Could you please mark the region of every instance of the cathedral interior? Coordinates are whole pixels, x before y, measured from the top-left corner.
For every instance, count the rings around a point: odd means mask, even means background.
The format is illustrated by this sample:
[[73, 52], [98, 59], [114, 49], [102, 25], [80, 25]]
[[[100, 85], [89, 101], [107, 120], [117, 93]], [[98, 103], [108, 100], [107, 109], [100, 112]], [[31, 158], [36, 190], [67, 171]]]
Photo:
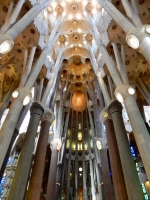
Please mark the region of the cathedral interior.
[[150, 0], [13, 0], [0, 0], [0, 200], [150, 200], [150, 79]]

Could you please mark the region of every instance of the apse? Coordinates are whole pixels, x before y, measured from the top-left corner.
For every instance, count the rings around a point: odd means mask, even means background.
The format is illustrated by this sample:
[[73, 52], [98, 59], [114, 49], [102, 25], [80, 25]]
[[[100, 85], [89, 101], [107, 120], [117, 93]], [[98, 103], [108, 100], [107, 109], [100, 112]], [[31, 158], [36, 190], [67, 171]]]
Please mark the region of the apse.
[[85, 110], [87, 106], [86, 102], [86, 98], [85, 94], [81, 91], [77, 91], [75, 92], [74, 93], [72, 99], [72, 106], [73, 110], [78, 111], [76, 112], [83, 111]]

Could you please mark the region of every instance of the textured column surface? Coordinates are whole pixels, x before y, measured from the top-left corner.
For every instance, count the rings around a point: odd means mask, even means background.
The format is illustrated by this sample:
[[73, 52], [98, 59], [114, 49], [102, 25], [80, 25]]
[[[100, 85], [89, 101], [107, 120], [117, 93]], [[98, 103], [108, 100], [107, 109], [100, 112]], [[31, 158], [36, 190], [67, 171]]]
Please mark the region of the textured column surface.
[[143, 199], [143, 196], [139, 180], [134, 161], [131, 154], [128, 140], [127, 135], [122, 117], [122, 105], [116, 100], [114, 100], [110, 105], [108, 108], [109, 112], [110, 113], [112, 117], [116, 135], [116, 138], [118, 146], [121, 161], [124, 177], [126, 186], [128, 197], [129, 200], [139, 200]]
[[[41, 10], [43, 10], [43, 6], [39, 3], [38, 3], [30, 9], [15, 25], [6, 32], [6, 34], [12, 38], [13, 39], [15, 39], [27, 26], [31, 23]], [[45, 6], [46, 8], [46, 5]]]
[[130, 121], [133, 131], [136, 142], [142, 159], [147, 175], [149, 180], [150, 180], [150, 137], [146, 127], [139, 110], [137, 106], [136, 101], [134, 97], [130, 96], [125, 99], [125, 106], [127, 110], [127, 111]]
[[104, 124], [106, 128], [106, 132], [108, 145], [109, 154], [111, 167], [112, 172], [112, 176], [114, 188], [115, 196], [116, 200], [126, 200], [128, 199], [127, 194], [124, 178], [121, 163], [118, 148], [116, 139], [115, 132], [112, 120], [110, 119], [106, 119], [108, 120], [105, 120]]
[[21, 109], [22, 111], [23, 106], [22, 102], [19, 100], [15, 99], [12, 103], [10, 108], [9, 113], [8, 113], [4, 123], [0, 131], [0, 162], [0, 169], [2, 169], [2, 166], [9, 148], [10, 143], [16, 126], [18, 119], [20, 115]]
[[30, 179], [29, 190], [28, 188], [27, 196], [26, 200], [31, 200], [35, 199], [39, 200], [40, 199], [41, 189], [43, 175], [45, 162], [45, 159], [47, 147], [48, 138], [50, 122], [45, 120], [41, 124], [41, 129], [39, 138], [36, 153], [34, 159], [34, 163], [32, 169], [32, 173]]
[[34, 148], [34, 143], [37, 132], [37, 128], [39, 124], [40, 119], [43, 114], [44, 110], [41, 106], [41, 105], [36, 102], [34, 102], [31, 107], [31, 115], [30, 120], [25, 138], [24, 145], [23, 145], [21, 153], [14, 178], [13, 181], [8, 200], [23, 200], [25, 195], [28, 178], [30, 170], [31, 163], [32, 159], [32, 155]]
[[0, 173], [0, 181], [2, 179], [6, 166], [8, 161], [11, 150], [15, 140], [19, 132], [18, 129], [15, 128], [11, 141], [8, 149], [6, 155], [4, 159], [4, 161], [1, 168]]
[[112, 200], [116, 199], [114, 197], [113, 187], [110, 176], [109, 164], [108, 163], [107, 150], [105, 149], [101, 149], [100, 152], [101, 161], [102, 165], [102, 178], [103, 182], [104, 194], [104, 199], [107, 200]]
[[124, 16], [111, 2], [107, 1], [104, 1], [107, 3], [104, 3], [104, 7], [106, 10], [117, 24], [123, 29], [126, 33], [135, 28], [135, 26], [125, 17]]
[[54, 149], [52, 151], [51, 159], [50, 168], [48, 181], [47, 188], [46, 200], [55, 200], [55, 194], [56, 178], [57, 166], [58, 154], [58, 150]]

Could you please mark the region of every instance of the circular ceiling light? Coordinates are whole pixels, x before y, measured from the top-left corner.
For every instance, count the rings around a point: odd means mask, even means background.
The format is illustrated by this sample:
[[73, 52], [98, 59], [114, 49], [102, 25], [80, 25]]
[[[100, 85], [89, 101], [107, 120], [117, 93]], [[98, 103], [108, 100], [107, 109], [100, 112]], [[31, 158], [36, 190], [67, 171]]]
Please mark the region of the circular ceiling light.
[[80, 173], [82, 171], [82, 167], [80, 167], [79, 169]]
[[150, 33], [150, 25], [147, 25], [146, 28], [146, 32], [149, 33]]
[[30, 102], [31, 96], [32, 95], [28, 95], [24, 98], [23, 103], [24, 107], [26, 105]]
[[133, 35], [127, 35], [126, 39], [127, 41], [127, 43], [131, 48], [136, 49], [139, 47], [139, 40]]
[[98, 140], [96, 143], [98, 149], [101, 150], [102, 149], [102, 145], [100, 141]]
[[106, 118], [108, 117], [108, 114], [105, 110], [103, 113], [103, 117]]
[[19, 94], [19, 93], [16, 89], [12, 94], [13, 99], [14, 98], [17, 98]]
[[11, 51], [14, 45], [14, 44], [13, 40], [5, 40], [0, 46], [0, 52], [1, 54], [5, 54]]
[[122, 103], [124, 102], [122, 95], [118, 92], [116, 92], [115, 95], [117, 100]]
[[135, 89], [131, 87], [128, 88], [128, 93], [131, 95], [135, 94]]

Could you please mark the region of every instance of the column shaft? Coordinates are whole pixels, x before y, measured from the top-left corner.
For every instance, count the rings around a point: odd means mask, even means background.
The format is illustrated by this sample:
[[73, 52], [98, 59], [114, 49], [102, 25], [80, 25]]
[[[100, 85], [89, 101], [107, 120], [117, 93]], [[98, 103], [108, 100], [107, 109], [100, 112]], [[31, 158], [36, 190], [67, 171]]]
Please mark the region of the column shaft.
[[116, 138], [120, 155], [121, 162], [124, 176], [126, 186], [128, 197], [129, 200], [139, 200], [143, 199], [143, 196], [139, 180], [134, 161], [131, 154], [128, 140], [127, 135], [122, 117], [122, 105], [116, 100], [114, 100], [110, 105], [108, 108], [109, 111], [112, 117], [116, 135]]
[[34, 163], [32, 169], [32, 175], [31, 173], [29, 188], [27, 194], [27, 198], [25, 199], [30, 200], [36, 199], [38, 200], [40, 199], [41, 189], [43, 175], [45, 162], [45, 159], [47, 147], [48, 138], [50, 122], [45, 120], [41, 124], [41, 129], [39, 138], [36, 153], [34, 159]]
[[34, 148], [34, 143], [37, 132], [37, 128], [42, 114], [43, 114], [44, 110], [41, 106], [41, 105], [35, 102], [34, 102], [31, 107], [31, 115], [29, 124], [26, 135], [24, 143], [19, 160], [15, 175], [10, 192], [8, 199], [11, 200], [13, 199], [23, 200], [25, 196], [26, 188], [28, 180], [30, 169], [32, 159], [32, 155]]
[[102, 178], [103, 182], [104, 194], [104, 199], [107, 200], [114, 200], [115, 198], [114, 199], [113, 187], [110, 177], [110, 172], [109, 167], [107, 154], [107, 150], [105, 149], [101, 149], [100, 152], [101, 161], [102, 165]]
[[42, 3], [38, 3], [30, 9], [15, 25], [6, 32], [6, 35], [10, 36], [13, 40], [14, 39], [29, 25], [34, 19], [38, 14], [41, 11], [48, 5], [48, 3], [46, 4], [45, 5], [43, 8]]
[[125, 16], [124, 18], [124, 16], [111, 2], [107, 1], [105, 1], [104, 5], [103, 5], [106, 10], [117, 24], [127, 33], [131, 30], [136, 28], [135, 27]]
[[149, 157], [150, 151], [150, 137], [147, 129], [141, 115], [136, 103], [136, 101], [134, 97], [127, 97], [125, 101], [125, 106], [127, 110], [127, 111], [130, 121], [133, 131], [136, 142], [142, 159], [147, 175], [149, 180], [150, 180], [150, 155]]
[[118, 148], [116, 139], [115, 132], [112, 120], [110, 119], [106, 119], [108, 120], [105, 120], [104, 124], [106, 128], [106, 132], [108, 145], [109, 154], [111, 167], [112, 172], [112, 176], [114, 187], [115, 196], [116, 200], [126, 200], [128, 199], [127, 194], [124, 178], [121, 163]]
[[51, 161], [50, 166], [49, 176], [48, 180], [47, 189], [46, 200], [55, 200], [55, 194], [56, 178], [57, 167], [58, 155], [58, 150], [56, 149], [52, 149]]

